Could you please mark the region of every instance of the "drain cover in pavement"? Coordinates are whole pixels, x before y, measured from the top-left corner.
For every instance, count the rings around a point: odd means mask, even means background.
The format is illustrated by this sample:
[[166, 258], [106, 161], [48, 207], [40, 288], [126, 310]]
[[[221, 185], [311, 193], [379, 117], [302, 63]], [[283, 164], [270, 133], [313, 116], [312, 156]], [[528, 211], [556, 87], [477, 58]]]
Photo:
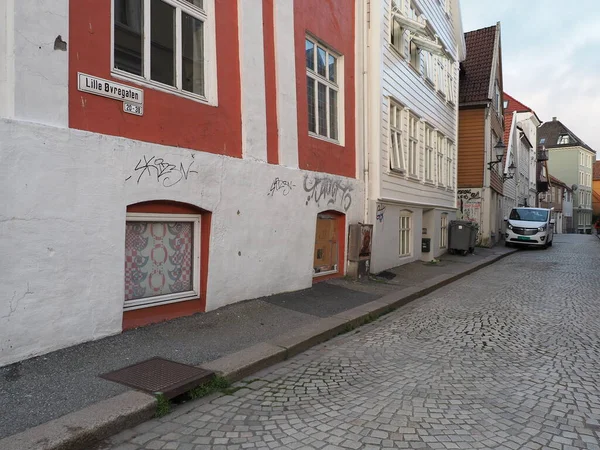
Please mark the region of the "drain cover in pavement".
[[397, 275], [392, 272], [386, 271], [384, 271], [377, 274], [375, 275], [379, 278], [390, 280], [396, 277], [396, 276]]
[[110, 381], [116, 382], [127, 386], [150, 393], [162, 393], [166, 398], [170, 399], [210, 380], [214, 376], [213, 372], [192, 366], [156, 357], [118, 370], [100, 375], [100, 377]]

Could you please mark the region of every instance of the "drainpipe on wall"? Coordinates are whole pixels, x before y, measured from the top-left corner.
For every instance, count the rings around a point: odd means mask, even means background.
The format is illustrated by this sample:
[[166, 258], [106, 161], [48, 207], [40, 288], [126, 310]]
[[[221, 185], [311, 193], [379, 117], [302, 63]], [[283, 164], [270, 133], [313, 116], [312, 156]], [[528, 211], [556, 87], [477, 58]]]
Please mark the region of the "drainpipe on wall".
[[370, 107], [367, 101], [368, 95], [368, 57], [370, 53], [370, 49], [368, 29], [368, 13], [367, 8], [368, 0], [364, 0], [362, 3], [362, 27], [361, 46], [365, 45], [362, 49], [362, 107], [362, 115], [361, 122], [363, 138], [363, 161], [364, 197], [364, 223], [369, 223], [369, 196], [370, 192], [369, 179], [369, 158], [368, 141], [369, 133], [368, 120]]

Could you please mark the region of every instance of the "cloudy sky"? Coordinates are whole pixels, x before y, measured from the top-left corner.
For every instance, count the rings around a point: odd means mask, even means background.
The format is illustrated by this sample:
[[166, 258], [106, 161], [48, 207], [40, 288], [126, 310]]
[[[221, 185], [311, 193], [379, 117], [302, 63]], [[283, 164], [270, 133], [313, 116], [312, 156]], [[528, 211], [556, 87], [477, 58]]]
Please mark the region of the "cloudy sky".
[[600, 0], [573, 0], [569, 2], [561, 0], [461, 0], [461, 6], [464, 30], [469, 31], [493, 25], [501, 21], [504, 86], [506, 92], [536, 111], [542, 121], [552, 120], [554, 115], [597, 152], [597, 159], [600, 159]]

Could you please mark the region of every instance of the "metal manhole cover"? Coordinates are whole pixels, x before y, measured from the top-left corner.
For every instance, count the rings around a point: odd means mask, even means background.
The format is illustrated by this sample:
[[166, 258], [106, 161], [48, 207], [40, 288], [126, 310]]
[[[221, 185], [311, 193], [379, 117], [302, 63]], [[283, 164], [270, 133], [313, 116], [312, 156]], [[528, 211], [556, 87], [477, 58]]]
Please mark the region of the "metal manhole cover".
[[170, 399], [208, 381], [213, 377], [214, 373], [204, 369], [156, 357], [118, 370], [99, 375], [101, 378], [118, 383], [140, 390], [150, 393], [154, 393], [161, 392], [166, 398]]

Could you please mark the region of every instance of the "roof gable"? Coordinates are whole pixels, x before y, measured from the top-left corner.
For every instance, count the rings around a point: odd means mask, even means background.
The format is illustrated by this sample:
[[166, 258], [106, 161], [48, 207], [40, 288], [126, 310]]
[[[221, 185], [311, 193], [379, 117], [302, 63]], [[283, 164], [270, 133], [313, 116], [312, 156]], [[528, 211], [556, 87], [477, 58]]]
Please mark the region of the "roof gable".
[[[548, 148], [556, 148], [580, 146], [595, 153], [595, 151], [579, 138], [561, 122], [555, 118], [552, 121], [544, 122], [538, 129], [537, 135], [538, 139], [538, 145], [542, 145]], [[559, 137], [563, 135], [569, 135], [569, 142], [559, 144]]]
[[483, 102], [489, 100], [489, 89], [492, 75], [495, 50], [497, 25], [465, 33], [466, 51], [466, 59], [461, 63], [461, 67], [459, 85], [459, 103], [470, 103]]

